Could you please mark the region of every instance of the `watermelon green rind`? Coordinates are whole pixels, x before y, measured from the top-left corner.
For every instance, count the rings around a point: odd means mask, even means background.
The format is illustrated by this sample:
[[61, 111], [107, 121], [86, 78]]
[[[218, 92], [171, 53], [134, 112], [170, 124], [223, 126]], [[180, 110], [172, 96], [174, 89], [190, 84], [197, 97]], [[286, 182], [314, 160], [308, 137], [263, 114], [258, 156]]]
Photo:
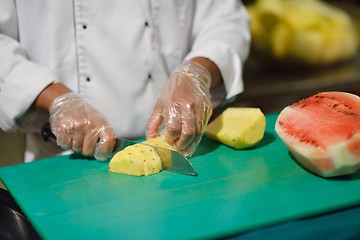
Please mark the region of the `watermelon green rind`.
[[360, 169], [360, 97], [352, 94], [341, 92], [323, 92], [298, 102], [283, 109], [278, 118], [275, 127], [276, 132], [299, 163], [309, 170], [321, 176], [327, 177], [336, 176], [354, 173]]
[[[290, 145], [286, 144], [289, 150], [293, 155], [297, 161], [301, 165], [312, 172], [318, 175], [325, 177], [331, 177], [350, 174], [354, 173], [360, 169], [360, 162], [359, 158], [349, 153], [346, 142], [332, 147], [330, 153], [321, 155], [319, 152], [312, 152], [310, 151], [304, 152], [298, 149], [300, 148], [295, 148]], [[317, 153], [319, 157], [312, 157], [316, 155]], [[360, 136], [356, 138], [360, 140]]]

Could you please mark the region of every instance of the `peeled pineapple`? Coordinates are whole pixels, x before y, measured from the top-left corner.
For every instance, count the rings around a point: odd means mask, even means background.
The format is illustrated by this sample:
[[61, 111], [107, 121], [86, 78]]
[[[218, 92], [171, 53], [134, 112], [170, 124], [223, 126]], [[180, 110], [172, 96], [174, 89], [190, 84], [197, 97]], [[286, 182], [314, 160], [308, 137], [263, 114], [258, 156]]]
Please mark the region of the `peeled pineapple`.
[[152, 146], [139, 144], [134, 144], [136, 145], [129, 146], [115, 154], [111, 160], [109, 164], [109, 171], [131, 175], [140, 176], [145, 176], [157, 173], [162, 170], [162, 163], [161, 159], [159, 155]]
[[175, 149], [160, 137], [157, 137], [152, 139], [145, 141], [141, 143], [132, 145], [125, 148], [114, 155], [109, 164], [109, 171], [119, 173], [137, 176], [146, 176], [160, 172], [162, 169], [167, 167], [171, 165], [171, 153], [168, 151], [162, 150], [159, 148], [154, 148], [153, 146], [170, 149], [174, 150]]
[[166, 142], [163, 138], [159, 136], [148, 140], [143, 143], [148, 144], [153, 146], [160, 147], [156, 149], [158, 154], [162, 160], [162, 164], [163, 168], [166, 168], [172, 165], [172, 161], [171, 152], [164, 150], [163, 150], [160, 148], [175, 150], [175, 148]]
[[228, 108], [209, 124], [205, 130], [205, 135], [220, 142], [236, 149], [242, 149], [252, 147], [255, 145], [263, 138], [266, 124], [266, 120], [264, 115], [259, 108], [241, 108], [231, 107], [233, 108]]

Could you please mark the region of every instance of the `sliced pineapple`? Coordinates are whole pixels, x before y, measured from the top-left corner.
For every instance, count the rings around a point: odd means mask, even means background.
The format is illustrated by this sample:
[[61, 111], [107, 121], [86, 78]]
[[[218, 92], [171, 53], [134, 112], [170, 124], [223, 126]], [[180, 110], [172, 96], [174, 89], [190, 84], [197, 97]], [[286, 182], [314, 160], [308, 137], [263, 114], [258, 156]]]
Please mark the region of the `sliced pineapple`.
[[240, 108], [232, 107], [228, 108], [222, 113], [213, 121], [209, 124], [205, 130], [205, 135], [220, 142], [236, 149], [242, 149], [252, 147], [255, 145], [263, 138], [266, 124], [266, 120], [264, 115], [259, 108]]
[[[164, 140], [160, 137], [157, 137], [138, 144], [131, 145], [116, 153], [110, 161], [109, 166], [109, 171], [119, 173], [138, 176], [146, 176], [160, 172], [162, 169], [166, 168], [172, 164], [171, 152], [162, 149], [160, 148], [165, 148], [173, 150], [175, 149]], [[161, 147], [155, 149], [153, 146]]]
[[116, 153], [110, 161], [109, 166], [109, 171], [119, 173], [137, 176], [146, 176], [160, 172], [162, 169], [162, 163], [161, 159], [159, 155], [152, 146], [148, 145], [140, 144], [136, 144], [127, 147], [124, 149]]
[[144, 142], [144, 144], [148, 144], [154, 146], [159, 147], [161, 148], [156, 148], [156, 150], [158, 154], [162, 160], [163, 168], [166, 168], [172, 165], [172, 159], [171, 152], [164, 149], [176, 150], [175, 149], [175, 148], [166, 142], [162, 137], [159, 136], [148, 140]]

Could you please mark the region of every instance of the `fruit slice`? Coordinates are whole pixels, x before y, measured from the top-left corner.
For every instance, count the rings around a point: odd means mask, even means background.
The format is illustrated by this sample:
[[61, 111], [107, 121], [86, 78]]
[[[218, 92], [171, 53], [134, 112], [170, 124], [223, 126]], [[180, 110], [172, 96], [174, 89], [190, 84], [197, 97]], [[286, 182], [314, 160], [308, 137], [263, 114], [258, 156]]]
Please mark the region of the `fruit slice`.
[[160, 172], [164, 168], [171, 165], [171, 152], [157, 148], [151, 147], [154, 146], [170, 149], [174, 150], [175, 149], [160, 137], [157, 137], [152, 139], [145, 141], [140, 144], [135, 144], [127, 147], [120, 151], [116, 153], [110, 161], [109, 166], [109, 171], [113, 172], [120, 173], [137, 176], [146, 176]]
[[156, 150], [158, 154], [162, 160], [162, 167], [165, 168], [166, 168], [172, 165], [172, 161], [171, 152], [162, 149], [166, 149], [175, 150], [175, 148], [166, 142], [162, 137], [159, 136], [154, 138], [145, 141], [145, 142], [143, 143], [158, 147], [160, 147], [161, 148], [156, 148]]
[[328, 177], [351, 174], [357, 171], [360, 167], [360, 97], [355, 95], [343, 92], [322, 92], [293, 104], [283, 109], [278, 117], [275, 125], [275, 129], [278, 135], [288, 148], [298, 162], [305, 168], [314, 173], [324, 177]]
[[120, 173], [137, 176], [146, 176], [160, 172], [162, 169], [162, 163], [161, 159], [159, 155], [152, 146], [148, 145], [140, 144], [136, 144], [127, 147], [124, 149], [116, 153], [110, 161], [109, 166], [109, 171], [113, 172]]
[[236, 149], [242, 149], [252, 147], [255, 145], [263, 138], [266, 124], [266, 120], [264, 115], [259, 108], [241, 108], [231, 107], [228, 108], [209, 124], [205, 130], [205, 135], [220, 142]]

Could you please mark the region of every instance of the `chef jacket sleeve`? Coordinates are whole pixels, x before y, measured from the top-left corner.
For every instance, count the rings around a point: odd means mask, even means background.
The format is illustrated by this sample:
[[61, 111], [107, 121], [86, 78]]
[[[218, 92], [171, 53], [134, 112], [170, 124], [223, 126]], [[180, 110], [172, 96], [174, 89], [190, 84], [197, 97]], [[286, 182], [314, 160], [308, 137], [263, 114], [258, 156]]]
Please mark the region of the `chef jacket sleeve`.
[[32, 114], [26, 114], [39, 93], [48, 85], [55, 81], [56, 77], [48, 70], [28, 60], [26, 54], [18, 40], [18, 27], [16, 15], [15, 4], [13, 0], [4, 0], [0, 2], [0, 128], [5, 131], [9, 131], [24, 127], [21, 123], [27, 122], [23, 119]]
[[214, 0], [212, 1], [197, 1], [196, 6], [192, 36], [193, 42], [191, 52], [186, 56], [186, 60], [199, 56], [207, 58], [214, 62], [219, 68], [223, 79], [226, 92], [226, 98], [228, 99], [235, 96], [243, 91], [242, 72], [244, 62], [249, 53], [250, 43], [250, 34], [249, 25], [250, 19], [243, 4], [238, 0]]

